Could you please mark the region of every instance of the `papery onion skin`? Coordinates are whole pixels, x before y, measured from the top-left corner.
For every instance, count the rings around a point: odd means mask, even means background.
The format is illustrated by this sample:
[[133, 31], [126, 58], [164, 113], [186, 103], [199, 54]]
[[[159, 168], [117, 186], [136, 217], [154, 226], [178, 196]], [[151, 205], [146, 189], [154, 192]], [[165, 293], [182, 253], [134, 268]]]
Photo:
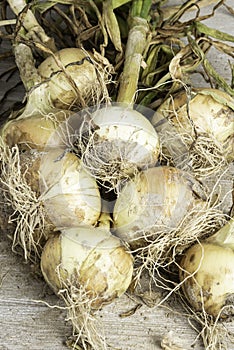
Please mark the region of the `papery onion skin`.
[[[89, 54], [83, 50], [78, 48], [65, 48], [48, 57], [42, 62], [38, 68], [38, 72], [41, 76], [43, 81], [48, 81], [48, 91], [52, 103], [54, 107], [63, 109], [70, 108], [73, 104], [75, 105], [79, 103], [76, 89], [78, 89], [80, 94], [84, 99], [86, 95], [91, 95], [94, 85], [97, 84], [97, 77], [95, 67], [91, 62]], [[63, 71], [64, 68], [67, 75], [67, 77]]]
[[[71, 111], [62, 110], [60, 111], [56, 110], [47, 115], [40, 115], [39, 112], [37, 114], [23, 118], [19, 117], [13, 120], [8, 121], [1, 129], [1, 136], [4, 143], [11, 147], [17, 144], [20, 150], [24, 150], [35, 149], [41, 151], [49, 147], [65, 147], [66, 146], [63, 141], [62, 136], [56, 133], [56, 130], [59, 130], [59, 125], [63, 122], [71, 115]], [[48, 147], [48, 141], [51, 142]], [[53, 139], [50, 137], [53, 136]]]
[[[192, 89], [191, 95], [187, 95], [186, 91], [182, 91], [168, 99], [159, 107], [152, 119], [152, 123], [158, 132], [164, 134], [167, 132], [173, 131], [179, 135], [187, 134], [191, 136], [190, 141], [190, 147], [195, 137], [196, 138], [200, 134], [204, 134], [208, 135], [224, 147], [224, 154], [227, 160], [230, 161], [234, 160], [234, 99], [226, 93], [217, 89], [205, 88], [201, 88], [199, 89]], [[169, 140], [165, 140], [164, 146], [170, 150], [170, 142], [173, 143], [173, 139]]]
[[99, 190], [95, 179], [88, 174], [83, 167], [81, 161], [75, 154], [67, 152], [60, 148], [48, 151], [41, 160], [40, 169], [40, 182], [41, 200], [50, 219], [56, 227], [62, 227], [77, 226], [82, 224], [87, 225], [91, 225], [95, 224], [100, 214], [101, 208], [101, 199]]
[[201, 244], [196, 244], [191, 247], [185, 252], [183, 257], [180, 262], [180, 272], [179, 274], [183, 292], [192, 307], [197, 311], [202, 312], [203, 310], [214, 317], [221, 315], [221, 317], [225, 317], [229, 315], [230, 309], [221, 313], [222, 308], [227, 304], [233, 304], [234, 290], [234, 252], [230, 247], [205, 242]]
[[89, 293], [93, 308], [99, 308], [105, 304], [109, 303], [126, 292], [131, 282], [133, 270], [133, 258], [126, 250], [119, 239], [104, 230], [97, 228], [81, 227], [71, 228], [63, 230], [62, 234], [56, 235], [48, 240], [44, 248], [41, 259], [41, 268], [44, 278], [56, 294], [64, 285], [68, 281], [72, 282], [78, 288], [80, 284]]
[[31, 150], [27, 150], [23, 152], [19, 153], [20, 161], [20, 168], [22, 175], [24, 178], [26, 182], [30, 187], [33, 192], [35, 192], [38, 198], [40, 195], [40, 173], [41, 159], [44, 157], [45, 153], [41, 151], [35, 150], [37, 149], [33, 149]]
[[106, 172], [111, 179], [111, 174], [115, 173], [118, 178], [133, 174], [137, 168], [141, 169], [150, 167], [155, 165], [158, 159], [160, 146], [158, 135], [149, 121], [144, 115], [133, 109], [121, 104], [111, 106], [107, 106], [96, 111], [91, 116], [91, 120], [92, 124], [95, 128], [93, 133], [90, 137], [88, 146], [83, 151], [83, 160], [87, 167], [93, 174], [101, 177], [101, 174]]
[[188, 174], [176, 168], [164, 166], [162, 167], [154, 167], [138, 173], [132, 180], [128, 181], [121, 191], [115, 204], [113, 214], [115, 234], [122, 239], [126, 241], [134, 248], [143, 244], [145, 240], [142, 235], [152, 230], [154, 232], [153, 236], [149, 237], [150, 240], [156, 238], [157, 234], [161, 229], [169, 231], [177, 226], [178, 224], [195, 204], [196, 200], [193, 191], [193, 186], [192, 177]]

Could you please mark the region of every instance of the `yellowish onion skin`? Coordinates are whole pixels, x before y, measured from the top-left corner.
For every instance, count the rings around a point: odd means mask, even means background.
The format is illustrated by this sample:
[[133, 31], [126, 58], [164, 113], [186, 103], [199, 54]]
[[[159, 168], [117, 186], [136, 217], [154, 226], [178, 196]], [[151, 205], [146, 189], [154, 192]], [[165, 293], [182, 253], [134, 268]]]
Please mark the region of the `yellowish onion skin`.
[[113, 217], [114, 221], [114, 227], [116, 235], [130, 244], [133, 249], [146, 243], [143, 234], [151, 230], [155, 233], [150, 238], [151, 240], [157, 237], [157, 232], [163, 229], [169, 231], [177, 226], [183, 218], [196, 203], [192, 188], [192, 183], [187, 173], [172, 167], [163, 166], [150, 168], [137, 174], [135, 178], [127, 183], [120, 192], [114, 207]]
[[[218, 317], [222, 309], [227, 304], [233, 304], [234, 288], [234, 251], [228, 246], [204, 242], [204, 243], [194, 245], [186, 251], [180, 263], [180, 267], [181, 267], [179, 276], [182, 283], [182, 289], [191, 306], [197, 311], [202, 312], [203, 310], [214, 317]], [[225, 311], [221, 313], [221, 317], [227, 316], [230, 310]]]
[[89, 294], [93, 308], [99, 308], [105, 304], [112, 302], [115, 298], [119, 297], [126, 291], [130, 284], [132, 278], [133, 268], [133, 258], [126, 250], [117, 238], [104, 231], [97, 228], [79, 227], [77, 228], [64, 230], [63, 233], [53, 237], [48, 240], [44, 248], [41, 259], [41, 268], [44, 278], [56, 294], [69, 280], [77, 289], [81, 285]]
[[45, 208], [47, 214], [53, 224], [58, 228], [83, 225], [94, 225], [99, 217], [101, 209], [101, 199], [99, 190], [95, 179], [88, 174], [82, 166], [80, 159], [75, 154], [67, 152], [58, 148], [50, 150], [42, 157], [40, 167], [40, 188], [41, 194], [40, 198]]
[[20, 165], [21, 173], [23, 174], [27, 184], [29, 185], [33, 192], [35, 192], [38, 198], [40, 195], [40, 168], [41, 160], [44, 154], [44, 153], [40, 152], [36, 150], [26, 150], [28, 151], [21, 152], [20, 155]]
[[[207, 134], [216, 142], [220, 143], [224, 148], [225, 156], [228, 161], [234, 161], [234, 102], [233, 98], [226, 93], [217, 89], [205, 88], [201, 88], [199, 89], [193, 89], [191, 96], [187, 96], [186, 91], [183, 91], [177, 94], [172, 98], [168, 98], [158, 109], [152, 119], [152, 122], [158, 132], [164, 134], [172, 128], [176, 133], [181, 135], [186, 134], [193, 136], [195, 139], [194, 127], [197, 135], [202, 134]], [[170, 151], [170, 145], [166, 140], [164, 146]], [[168, 120], [169, 124], [162, 121]], [[191, 145], [193, 141], [191, 136]], [[172, 147], [174, 141], [172, 138]], [[165, 155], [167, 152], [165, 149], [164, 151]]]
[[118, 178], [125, 177], [133, 174], [136, 170], [154, 166], [157, 162], [160, 150], [159, 138], [154, 128], [147, 118], [141, 113], [122, 104], [118, 104], [111, 106], [107, 106], [96, 111], [91, 115], [92, 121], [96, 128], [90, 138], [93, 142], [89, 142], [88, 146], [85, 150], [83, 160], [90, 172], [96, 176], [105, 177], [104, 173], [108, 174], [110, 178], [116, 173]]
[[[45, 59], [38, 68], [38, 72], [42, 78], [42, 81], [47, 81], [49, 78], [48, 85], [48, 91], [52, 103], [55, 107], [64, 109], [68, 108], [74, 104], [77, 104], [78, 95], [76, 89], [78, 89], [80, 94], [83, 98], [92, 93], [93, 86], [97, 83], [97, 77], [95, 67], [89, 59], [89, 54], [78, 48], [67, 48], [61, 50]], [[65, 69], [67, 76], [65, 74], [61, 69]]]
[[[66, 146], [63, 141], [61, 135], [55, 133], [57, 129], [58, 131], [60, 123], [64, 122], [70, 115], [70, 111], [63, 111], [65, 110], [57, 111], [56, 110], [50, 115], [46, 115], [46, 116], [38, 114], [26, 117], [27, 118], [18, 118], [14, 120], [9, 121], [2, 127], [1, 132], [1, 136], [4, 143], [11, 147], [17, 144], [20, 150], [36, 149], [40, 151], [44, 150], [45, 148], [49, 148]], [[49, 146], [48, 144], [49, 140], [50, 142]], [[53, 139], [51, 138], [53, 135]]]

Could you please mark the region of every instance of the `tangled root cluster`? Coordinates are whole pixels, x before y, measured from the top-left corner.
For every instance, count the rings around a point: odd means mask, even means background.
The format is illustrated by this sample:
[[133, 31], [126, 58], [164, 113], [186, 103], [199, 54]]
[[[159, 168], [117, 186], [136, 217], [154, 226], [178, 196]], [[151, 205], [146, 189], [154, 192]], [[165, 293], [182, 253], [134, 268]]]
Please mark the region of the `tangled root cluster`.
[[[211, 205], [208, 201], [201, 206], [200, 203], [192, 209], [181, 221], [177, 227], [168, 231], [168, 228], [161, 227], [161, 230], [157, 231], [156, 239], [154, 229], [151, 229], [151, 232], [142, 232], [142, 235], [147, 243], [146, 245], [135, 250], [132, 252], [135, 256], [135, 278], [136, 284], [140, 279], [142, 274], [146, 270], [149, 276], [149, 285], [153, 285], [165, 287], [166, 283], [168, 289], [168, 279], [163, 282], [162, 271], [173, 271], [174, 266], [178, 266], [177, 262], [178, 258], [189, 246], [197, 241], [209, 236], [223, 226], [227, 219], [225, 214], [216, 207], [216, 203]], [[151, 236], [155, 238], [151, 241]]]
[[106, 190], [118, 192], [118, 190], [123, 181], [127, 181], [132, 176], [139, 171], [138, 166], [129, 160], [129, 155], [136, 145], [134, 145], [122, 140], [103, 140], [96, 132], [98, 126], [94, 125], [89, 112], [84, 117], [77, 134], [70, 133], [70, 146], [80, 158], [85, 169], [94, 177], [100, 186], [104, 186]]
[[160, 133], [160, 137], [162, 145], [161, 148], [161, 159], [167, 163], [175, 166], [194, 175], [198, 179], [202, 180], [209, 176], [214, 176], [221, 171], [222, 171], [227, 167], [229, 163], [226, 156], [226, 146], [213, 138], [209, 135], [204, 133], [200, 134], [195, 138], [190, 134], [186, 133], [178, 135], [175, 131], [171, 131], [167, 130], [166, 132]]
[[[179, 301], [182, 307], [185, 311], [185, 315], [191, 328], [194, 329], [197, 334], [197, 336], [194, 341], [194, 345], [200, 337], [201, 340], [205, 349], [210, 350], [229, 350], [228, 342], [233, 343], [234, 339], [232, 334], [228, 330], [227, 326], [222, 321], [221, 315], [223, 312], [230, 315], [233, 314], [233, 306], [231, 305], [223, 307], [220, 312], [215, 319], [207, 313], [203, 307], [201, 312], [195, 312], [187, 302], [182, 294], [178, 290]], [[227, 323], [230, 320], [226, 320]]]
[[99, 349], [105, 350], [109, 349], [105, 339], [105, 335], [100, 323], [100, 317], [98, 318], [95, 314], [92, 304], [95, 302], [96, 298], [91, 296], [89, 292], [86, 291], [84, 286], [82, 285], [77, 286], [78, 275], [74, 281], [68, 281], [61, 280], [62, 287], [59, 291], [58, 294], [63, 300], [65, 304], [65, 308], [67, 311], [67, 321], [71, 322], [73, 329], [73, 337], [72, 345], [75, 350], [78, 346], [85, 350], [101, 350]]
[[15, 250], [17, 246], [22, 246], [25, 260], [34, 260], [39, 255], [42, 248], [41, 244], [46, 237], [46, 223], [44, 210], [38, 197], [26, 180], [26, 170], [22, 173], [22, 167], [20, 153], [19, 149], [17, 145], [11, 148], [1, 145], [1, 183], [4, 189], [5, 198], [10, 207], [12, 208], [12, 212], [8, 219], [9, 223], [13, 223], [14, 227], [13, 240], [13, 250]]

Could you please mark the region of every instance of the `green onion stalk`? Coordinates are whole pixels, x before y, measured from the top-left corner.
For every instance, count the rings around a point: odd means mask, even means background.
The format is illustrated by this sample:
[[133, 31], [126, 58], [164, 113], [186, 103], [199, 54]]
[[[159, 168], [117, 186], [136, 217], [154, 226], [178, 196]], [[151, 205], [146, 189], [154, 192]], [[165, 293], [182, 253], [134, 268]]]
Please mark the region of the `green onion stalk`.
[[130, 29], [129, 31], [125, 54], [125, 59], [123, 71], [120, 79], [119, 92], [118, 90], [117, 102], [129, 104], [133, 104], [135, 96], [137, 89], [140, 70], [142, 63], [142, 56], [147, 43], [147, 34], [149, 31], [149, 26], [147, 21], [152, 2], [148, 0], [141, 1], [137, 0], [133, 0], [130, 12], [129, 19], [129, 25]]

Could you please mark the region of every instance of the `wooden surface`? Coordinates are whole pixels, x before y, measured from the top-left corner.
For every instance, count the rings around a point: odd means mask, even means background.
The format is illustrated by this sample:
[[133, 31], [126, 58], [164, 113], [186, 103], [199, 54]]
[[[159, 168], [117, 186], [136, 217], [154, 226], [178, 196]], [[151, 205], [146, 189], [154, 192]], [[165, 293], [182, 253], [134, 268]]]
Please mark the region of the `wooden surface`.
[[[43, 301], [52, 305], [63, 305], [49, 290], [41, 279], [35, 277], [32, 266], [24, 263], [22, 258], [12, 253], [10, 241], [0, 233], [0, 350], [55, 350], [67, 350], [64, 341], [71, 331], [70, 324], [65, 322], [66, 314], [64, 310], [48, 307], [39, 301]], [[169, 335], [171, 340], [178, 346], [185, 350], [200, 350], [204, 348], [200, 341], [195, 342], [197, 334], [189, 325], [186, 316], [181, 316], [175, 309], [171, 301], [172, 310], [166, 307], [150, 308], [143, 306], [132, 316], [120, 319], [120, 313], [127, 311], [135, 305], [126, 295], [115, 303], [105, 308], [102, 312], [102, 320], [107, 336], [108, 343], [112, 344], [114, 349], [125, 350], [162, 349], [161, 343], [164, 338]], [[234, 34], [233, 18], [224, 7], [219, 10], [214, 18], [205, 22], [218, 29]], [[222, 74], [230, 77], [229, 64], [227, 58], [216, 52], [211, 58], [215, 67]], [[7, 82], [2, 78], [0, 88], [0, 98], [13, 82]], [[16, 89], [10, 99], [20, 101], [23, 95], [23, 89]], [[2, 73], [7, 66], [11, 66], [12, 62], [6, 61], [0, 68]], [[234, 323], [227, 323], [227, 328], [234, 333]], [[163, 348], [169, 350], [177, 350], [174, 345]], [[228, 5], [234, 7], [234, 0], [229, 0]], [[230, 350], [234, 349], [234, 343], [227, 348]]]

